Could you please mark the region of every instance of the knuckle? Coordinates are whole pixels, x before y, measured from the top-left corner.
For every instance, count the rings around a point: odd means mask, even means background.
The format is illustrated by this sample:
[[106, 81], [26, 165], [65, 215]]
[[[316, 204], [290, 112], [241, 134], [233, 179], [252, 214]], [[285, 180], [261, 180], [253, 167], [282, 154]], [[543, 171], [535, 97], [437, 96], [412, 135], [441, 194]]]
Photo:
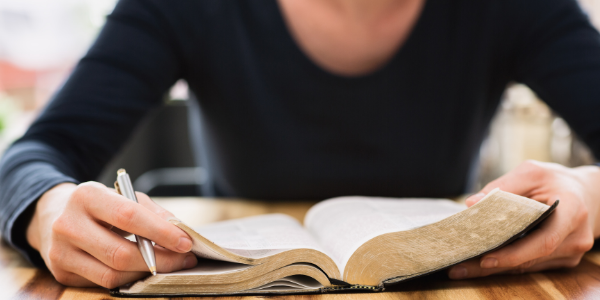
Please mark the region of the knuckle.
[[[171, 259], [169, 259], [165, 260], [163, 267], [167, 273], [177, 271], [179, 268], [176, 267], [177, 263], [176, 264], [177, 259], [175, 258]], [[179, 263], [182, 265], [183, 263], [184, 262]]]
[[58, 247], [54, 246], [50, 246], [48, 250], [48, 258], [50, 262], [50, 264], [54, 269], [57, 265], [61, 265], [63, 261], [64, 255], [64, 251]]
[[535, 170], [539, 170], [541, 167], [540, 163], [537, 161], [529, 159], [530, 160], [526, 160], [520, 164], [522, 165], [518, 166], [524, 169], [533, 171]]
[[169, 271], [167, 272], [172, 272], [180, 270], [183, 268], [185, 257], [186, 259], [186, 255], [185, 254], [181, 254], [168, 260], [169, 262], [167, 267]]
[[522, 262], [519, 256], [520, 255], [512, 254], [507, 256], [506, 256], [504, 260], [505, 260], [507, 268], [508, 267], [516, 267], [520, 265], [521, 265]]
[[590, 233], [589, 235], [579, 241], [578, 242], [575, 247], [575, 253], [583, 253], [587, 252], [593, 248], [594, 242], [593, 235]]
[[114, 217], [115, 225], [121, 229], [126, 230], [133, 224], [133, 220], [136, 214], [135, 208], [127, 202], [124, 202], [117, 205], [114, 210]]
[[60, 283], [64, 285], [69, 285], [71, 278], [71, 277], [68, 273], [60, 271], [58, 272], [54, 272], [52, 273], [55, 279]]
[[577, 257], [569, 260], [565, 263], [564, 267], [569, 268], [574, 268], [578, 266], [581, 260], [581, 256], [579, 256]]
[[536, 260], [531, 260], [529, 261], [524, 263], [519, 266], [519, 269], [524, 271], [525, 270], [533, 266], [534, 264], [535, 266]]
[[92, 191], [96, 191], [99, 189], [103, 189], [106, 187], [101, 183], [93, 181], [87, 181], [89, 182], [85, 182], [78, 185], [82, 187], [88, 188]]
[[558, 246], [560, 241], [560, 237], [559, 233], [555, 231], [551, 231], [546, 237], [545, 236], [544, 243], [542, 251], [543, 256], [547, 256], [551, 254], [556, 250]]
[[94, 182], [86, 182], [78, 185], [75, 189], [71, 195], [69, 199], [69, 204], [85, 207], [87, 203], [88, 199], [91, 199], [98, 195], [101, 190], [106, 187], [100, 183]]
[[167, 240], [166, 238], [163, 242], [168, 243], [171, 245], [161, 245], [164, 246], [169, 246], [176, 247], [179, 242], [180, 234], [172, 229], [171, 226], [163, 226], [159, 229], [157, 229], [157, 235], [161, 237], [171, 237]]
[[159, 212], [158, 211], [158, 216], [160, 217], [164, 220], [166, 220], [172, 217], [174, 217], [174, 215], [168, 211], [164, 210]]
[[74, 189], [69, 200], [71, 201], [69, 202], [75, 202], [85, 197], [89, 194], [90, 190], [90, 188], [89, 187], [84, 185], [85, 184], [80, 184]]
[[52, 223], [51, 227], [52, 233], [59, 236], [73, 237], [74, 236], [76, 231], [68, 218], [64, 216], [60, 216]]
[[73, 191], [73, 195], [77, 197], [78, 198], [84, 198], [96, 193], [98, 191], [99, 187], [101, 184], [94, 182], [86, 182], [78, 185], [76, 189]]
[[541, 180], [545, 178], [548, 173], [547, 170], [540, 162], [532, 160], [528, 160], [524, 162], [519, 166], [519, 170], [527, 175], [530, 179], [535, 180]]
[[579, 224], [587, 224], [588, 219], [589, 215], [589, 212], [586, 206], [585, 205], [581, 205], [581, 209], [578, 210], [576, 218]]
[[119, 283], [120, 278], [119, 273], [109, 268], [107, 268], [103, 273], [100, 280], [100, 285], [106, 288], [111, 289], [116, 287], [120, 284]]
[[132, 256], [130, 252], [127, 247], [120, 243], [115, 246], [108, 249], [107, 257], [109, 258], [110, 263], [112, 267], [118, 270], [124, 271], [130, 263]]

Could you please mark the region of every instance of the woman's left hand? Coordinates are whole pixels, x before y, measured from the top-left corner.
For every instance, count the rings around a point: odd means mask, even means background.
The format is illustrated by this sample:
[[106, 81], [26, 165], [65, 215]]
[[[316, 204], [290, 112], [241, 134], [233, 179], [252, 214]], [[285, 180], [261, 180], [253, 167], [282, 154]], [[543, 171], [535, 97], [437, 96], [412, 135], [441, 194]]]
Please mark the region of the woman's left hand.
[[600, 206], [600, 167], [588, 166], [569, 168], [557, 164], [527, 161], [505, 175], [487, 184], [481, 192], [468, 198], [466, 202], [469, 207], [481, 200], [485, 195], [496, 188], [533, 199], [551, 206], [559, 198], [560, 203], [556, 210], [539, 228], [516, 242], [478, 258], [472, 259], [455, 266], [449, 270], [449, 277], [453, 279], [461, 279], [479, 277], [500, 273], [515, 273], [534, 272], [542, 270], [577, 266], [585, 253], [593, 246], [594, 240], [600, 233], [600, 224], [598, 217]]

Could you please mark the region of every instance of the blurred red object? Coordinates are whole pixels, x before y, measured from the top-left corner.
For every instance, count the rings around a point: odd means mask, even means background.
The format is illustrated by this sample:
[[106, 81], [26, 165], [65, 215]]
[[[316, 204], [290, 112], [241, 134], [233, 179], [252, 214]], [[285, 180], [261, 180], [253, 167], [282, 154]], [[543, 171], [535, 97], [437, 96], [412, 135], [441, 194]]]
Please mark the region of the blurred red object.
[[5, 60], [0, 60], [0, 92], [7, 95], [23, 110], [27, 111], [38, 110], [45, 105], [55, 91], [67, 77], [72, 69], [72, 64], [67, 64], [49, 69], [26, 69]]
[[38, 71], [34, 70], [26, 70], [19, 67], [6, 61], [0, 61], [0, 92], [5, 92], [11, 90], [20, 89], [35, 88], [38, 75]]

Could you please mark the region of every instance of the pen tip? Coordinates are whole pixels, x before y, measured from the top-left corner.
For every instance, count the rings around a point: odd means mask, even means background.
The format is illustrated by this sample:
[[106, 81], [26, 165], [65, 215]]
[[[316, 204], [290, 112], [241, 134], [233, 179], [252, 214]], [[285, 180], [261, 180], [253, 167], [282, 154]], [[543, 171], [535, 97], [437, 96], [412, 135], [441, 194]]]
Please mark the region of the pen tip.
[[157, 274], [156, 269], [156, 267], [152, 266], [148, 268], [150, 268], [150, 273], [151, 271], [152, 275], [156, 275]]
[[158, 272], [154, 271], [152, 273], [153, 276], [157, 275], [157, 273]]
[[118, 169], [117, 172], [118, 175], [125, 173], [126, 173], [125, 169], [121, 168], [122, 169]]

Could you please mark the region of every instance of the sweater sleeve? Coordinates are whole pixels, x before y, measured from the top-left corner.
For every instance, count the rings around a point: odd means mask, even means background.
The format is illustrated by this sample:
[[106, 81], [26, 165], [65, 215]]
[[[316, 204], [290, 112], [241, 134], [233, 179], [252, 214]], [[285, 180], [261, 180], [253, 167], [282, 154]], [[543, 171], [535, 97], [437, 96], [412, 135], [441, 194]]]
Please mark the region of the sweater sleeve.
[[23, 137], [9, 148], [0, 162], [0, 231], [3, 239], [22, 253], [37, 266], [45, 265], [39, 254], [27, 244], [25, 234], [36, 200], [46, 191], [59, 183], [68, 182], [76, 183], [96, 179], [103, 167], [126, 140], [142, 117], [151, 109], [159, 105], [167, 89], [181, 76], [180, 57], [168, 23], [154, 0], [120, 0], [93, 46], [80, 61], [67, 81]]
[[575, 0], [536, 0], [534, 1], [513, 1], [519, 3], [517, 19], [509, 21], [519, 25], [513, 27], [512, 36], [516, 37], [514, 62], [515, 79], [527, 85], [568, 123], [573, 129], [591, 149], [596, 158], [600, 157], [600, 76], [600, 36]]

